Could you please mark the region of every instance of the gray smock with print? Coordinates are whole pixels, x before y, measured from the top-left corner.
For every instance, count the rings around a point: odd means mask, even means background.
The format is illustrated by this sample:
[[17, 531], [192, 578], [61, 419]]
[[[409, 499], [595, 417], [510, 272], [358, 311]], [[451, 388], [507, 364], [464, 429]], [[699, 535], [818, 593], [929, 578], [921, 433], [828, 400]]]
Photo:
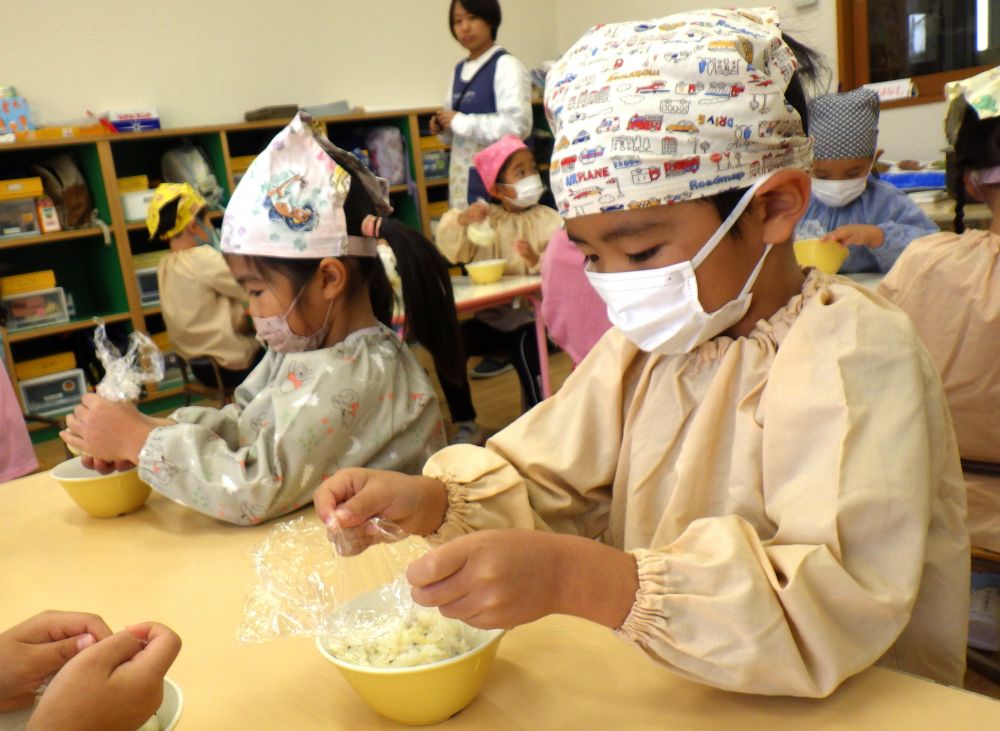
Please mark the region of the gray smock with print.
[[384, 325], [357, 331], [330, 348], [291, 354], [269, 353], [234, 394], [235, 402], [223, 408], [186, 407], [170, 416], [177, 424], [153, 429], [139, 454], [140, 477], [160, 493], [194, 509], [227, 522], [250, 525], [285, 514], [307, 504], [319, 482], [341, 468], [363, 466], [418, 474], [427, 458], [446, 443], [439, 408], [431, 382], [408, 348]]

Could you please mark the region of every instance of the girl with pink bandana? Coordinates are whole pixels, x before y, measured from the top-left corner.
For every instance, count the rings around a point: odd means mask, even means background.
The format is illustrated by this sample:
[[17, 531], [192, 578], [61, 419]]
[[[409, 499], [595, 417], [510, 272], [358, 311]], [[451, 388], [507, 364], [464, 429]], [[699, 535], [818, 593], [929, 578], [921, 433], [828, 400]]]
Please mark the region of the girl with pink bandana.
[[457, 324], [446, 264], [428, 241], [399, 223], [381, 218], [390, 214], [387, 182], [370, 174], [357, 159], [314, 132], [302, 114], [276, 136], [248, 170], [229, 203], [223, 223], [221, 247], [230, 270], [247, 295], [258, 338], [268, 346], [267, 355], [234, 393], [234, 403], [220, 409], [195, 406], [179, 409], [168, 419], [149, 418], [129, 403], [111, 403], [91, 393], [67, 420], [64, 441], [97, 458], [95, 465], [105, 470], [113, 462], [138, 464], [140, 477], [162, 494], [220, 520], [245, 526], [282, 515], [308, 504], [312, 490], [327, 476], [346, 466], [376, 466], [416, 473], [444, 440], [439, 408], [428, 376], [390, 327], [394, 305], [393, 293], [376, 248], [381, 239], [394, 248], [408, 314], [408, 327], [444, 367], [459, 360]]
[[797, 267], [791, 244], [796, 223], [809, 204], [811, 147], [803, 82], [810, 60], [781, 32], [773, 9], [705, 10], [649, 20], [596, 26], [576, 42], [548, 74], [545, 102], [557, 141], [551, 182], [570, 237], [587, 257], [587, 276], [606, 304], [612, 326], [559, 391], [480, 447], [452, 446], [433, 456], [419, 478], [368, 470], [346, 470], [323, 484], [314, 497], [321, 518], [351, 527], [379, 514], [441, 544], [407, 569], [415, 601], [479, 627], [513, 627], [552, 613], [573, 614], [604, 625], [657, 661], [688, 678], [739, 692], [820, 697], [874, 663], [961, 685], [968, 616], [969, 554], [962, 475], [947, 406], [935, 368], [903, 312], [852, 281]]

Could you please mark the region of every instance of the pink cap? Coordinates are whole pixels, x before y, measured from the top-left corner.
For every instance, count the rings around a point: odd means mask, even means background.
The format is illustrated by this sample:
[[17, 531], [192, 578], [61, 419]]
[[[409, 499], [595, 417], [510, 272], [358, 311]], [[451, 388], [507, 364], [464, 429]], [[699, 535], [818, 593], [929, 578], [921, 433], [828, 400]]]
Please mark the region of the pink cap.
[[496, 182], [499, 171], [510, 156], [522, 149], [528, 149], [524, 142], [515, 135], [509, 133], [496, 142], [485, 148], [475, 155], [473, 161], [475, 167], [483, 181], [487, 190], [491, 189]]

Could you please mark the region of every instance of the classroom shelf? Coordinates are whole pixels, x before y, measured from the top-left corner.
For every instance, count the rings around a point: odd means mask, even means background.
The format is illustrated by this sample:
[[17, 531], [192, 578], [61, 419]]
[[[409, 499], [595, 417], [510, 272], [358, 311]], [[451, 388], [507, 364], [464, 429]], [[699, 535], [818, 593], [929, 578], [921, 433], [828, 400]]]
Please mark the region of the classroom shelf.
[[[161, 307], [142, 305], [133, 257], [162, 248], [162, 242], [148, 242], [145, 221], [125, 221], [117, 179], [144, 174], [151, 180], [161, 179], [161, 155], [189, 140], [204, 150], [221, 189], [223, 206], [229, 199], [246, 161], [240, 158], [258, 155], [289, 119], [277, 119], [258, 122], [172, 128], [136, 133], [109, 133], [0, 144], [0, 178], [22, 177], [24, 169], [50, 155], [66, 153], [73, 157], [86, 180], [100, 219], [108, 223], [112, 239], [108, 243], [105, 228], [94, 226], [45, 234], [0, 238], [0, 258], [8, 275], [53, 269], [57, 284], [73, 297], [78, 312], [101, 312], [104, 322], [128, 324], [133, 331], [160, 327]], [[447, 193], [448, 177], [425, 178], [423, 154], [449, 148], [436, 137], [427, 134], [427, 119], [438, 110], [437, 106], [367, 113], [360, 110], [345, 115], [315, 118], [330, 139], [342, 147], [364, 146], [366, 132], [377, 126], [395, 126], [402, 134], [413, 181], [389, 187], [396, 218], [433, 238], [432, 212]], [[0, 353], [8, 372], [14, 374], [17, 362], [64, 346], [58, 336], [94, 327], [93, 318], [77, 318], [69, 322], [10, 332], [0, 327]], [[177, 400], [183, 393], [182, 387], [159, 390], [153, 386], [142, 402]], [[545, 126], [539, 101], [533, 111], [536, 127]], [[209, 214], [215, 222], [224, 215], [221, 209]], [[12, 376], [17, 394], [17, 378]]]
[[53, 243], [63, 241], [67, 241], [103, 235], [103, 231], [100, 227], [94, 226], [43, 234], [9, 237], [0, 237], [0, 250], [7, 249]]
[[81, 319], [75, 319], [68, 322], [32, 328], [5, 333], [5, 339], [11, 343], [20, 342], [95, 327], [94, 317], [98, 317], [107, 323], [127, 321], [131, 319], [131, 313], [121, 313], [103, 314]]

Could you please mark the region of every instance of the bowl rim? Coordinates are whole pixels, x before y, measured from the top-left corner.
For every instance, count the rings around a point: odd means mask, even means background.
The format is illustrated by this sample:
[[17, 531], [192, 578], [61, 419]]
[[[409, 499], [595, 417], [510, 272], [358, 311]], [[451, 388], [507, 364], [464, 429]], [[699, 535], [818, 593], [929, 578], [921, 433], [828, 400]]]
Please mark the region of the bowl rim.
[[494, 266], [501, 264], [506, 264], [508, 260], [501, 258], [496, 258], [492, 259], [481, 260], [465, 263], [466, 268], [473, 267], [477, 267], [489, 265]]
[[377, 667], [352, 663], [336, 657], [326, 649], [323, 643], [325, 636], [319, 636], [315, 637], [315, 643], [323, 657], [338, 667], [357, 672], [375, 675], [406, 675], [440, 668], [455, 664], [472, 655], [480, 652], [497, 642], [506, 634], [507, 630], [500, 629], [483, 630], [489, 634], [488, 638], [481, 644], [453, 657], [425, 664], [402, 668]]
[[102, 474], [92, 469], [93, 475], [80, 477], [64, 475], [58, 472], [62, 469], [70, 469], [66, 465], [73, 463], [77, 464], [83, 469], [87, 469], [82, 467], [82, 456], [77, 456], [59, 463], [52, 468], [50, 473], [53, 478], [61, 482], [69, 482], [73, 483], [93, 481], [98, 479], [115, 477], [132, 474], [138, 470], [138, 467], [134, 467], [127, 470], [116, 471], [106, 474]]
[[[163, 726], [163, 731], [172, 731], [179, 721], [182, 715], [184, 707], [184, 696], [178, 684], [171, 679], [165, 676], [164, 679], [164, 691], [169, 687], [174, 693], [176, 697], [176, 710], [172, 718], [166, 721], [166, 725]], [[160, 711], [158, 707], [157, 713]], [[164, 702], [167, 700], [164, 697]]]

